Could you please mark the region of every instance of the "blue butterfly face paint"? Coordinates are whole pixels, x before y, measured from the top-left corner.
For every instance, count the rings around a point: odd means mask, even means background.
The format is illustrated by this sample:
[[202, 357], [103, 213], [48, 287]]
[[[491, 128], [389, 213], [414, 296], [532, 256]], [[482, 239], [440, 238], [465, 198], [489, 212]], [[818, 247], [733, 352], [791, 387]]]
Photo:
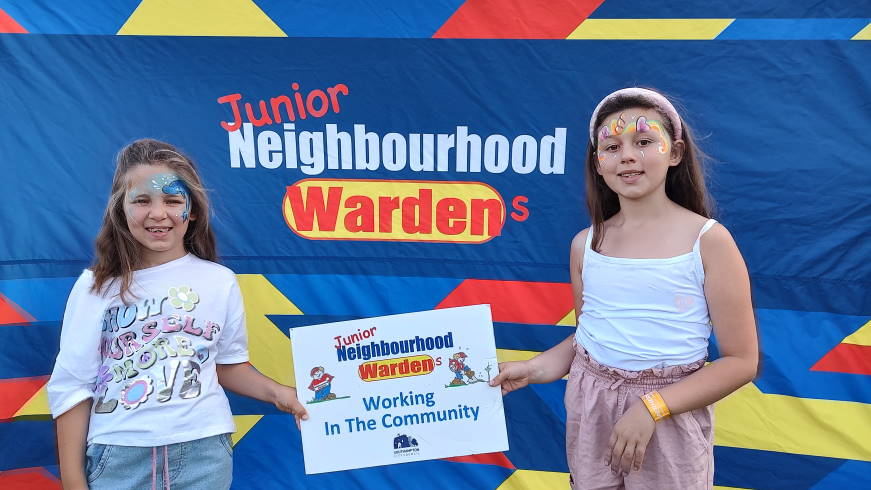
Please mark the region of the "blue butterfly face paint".
[[189, 190], [186, 184], [177, 175], [168, 173], [156, 175], [151, 181], [153, 192], [161, 192], [168, 195], [178, 195], [184, 198], [185, 202], [185, 208], [180, 217], [184, 221], [188, 220], [191, 207]]

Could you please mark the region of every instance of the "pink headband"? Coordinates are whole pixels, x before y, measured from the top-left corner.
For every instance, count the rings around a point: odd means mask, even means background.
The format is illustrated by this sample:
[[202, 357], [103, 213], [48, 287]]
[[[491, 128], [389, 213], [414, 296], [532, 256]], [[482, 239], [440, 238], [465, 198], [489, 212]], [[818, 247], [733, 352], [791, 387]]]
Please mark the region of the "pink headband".
[[657, 109], [668, 117], [674, 130], [674, 137], [676, 141], [682, 137], [682, 127], [681, 120], [677, 112], [671, 103], [662, 95], [657, 92], [647, 89], [636, 87], [631, 87], [618, 90], [603, 98], [596, 107], [592, 115], [590, 122], [590, 139], [593, 145], [596, 146], [595, 131], [595, 124], [602, 106], [609, 100], [619, 96], [639, 97], [654, 105]]

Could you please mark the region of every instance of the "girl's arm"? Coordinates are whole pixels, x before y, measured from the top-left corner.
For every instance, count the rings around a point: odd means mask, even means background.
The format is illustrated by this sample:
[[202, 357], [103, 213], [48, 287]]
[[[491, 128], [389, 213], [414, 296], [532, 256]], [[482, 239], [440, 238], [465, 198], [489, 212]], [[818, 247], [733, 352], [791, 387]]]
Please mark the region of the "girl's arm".
[[[569, 371], [574, 355], [574, 335], [571, 335], [555, 346], [527, 361], [518, 361], [499, 363], [500, 373], [491, 381], [490, 386], [501, 385], [503, 395], [532, 383], [548, 383], [564, 377]], [[570, 252], [570, 273], [576, 318], [579, 318], [583, 302], [582, 268], [585, 240], [589, 230], [584, 230], [577, 234], [572, 242]]]
[[262, 374], [248, 363], [240, 363], [236, 364], [217, 364], [216, 369], [219, 382], [224, 388], [239, 394], [273, 404], [280, 410], [293, 414], [296, 419], [298, 428], [300, 420], [308, 420], [307, 412], [297, 397], [297, 392], [295, 388], [283, 385]]
[[679, 382], [659, 390], [671, 413], [680, 413], [710, 405], [755, 379], [758, 367], [758, 343], [750, 293], [749, 275], [741, 254], [728, 231], [723, 226], [715, 226], [702, 237], [701, 244], [705, 269], [705, 295], [720, 355], [718, 359]]
[[[671, 414], [678, 414], [707, 406], [721, 399], [751, 381], [756, 376], [758, 365], [758, 344], [750, 294], [749, 276], [743, 259], [729, 232], [722, 225], [716, 225], [701, 238], [705, 273], [705, 295], [720, 354], [719, 358], [686, 378], [659, 391]], [[636, 400], [618, 422], [611, 434], [610, 447], [604, 459], [615, 471], [622, 470], [625, 474], [631, 469], [640, 469], [647, 445], [656, 425], [642, 400]]]
[[58, 457], [62, 487], [66, 490], [88, 488], [85, 470], [85, 451], [91, 405], [91, 399], [87, 399], [57, 417], [56, 422]]

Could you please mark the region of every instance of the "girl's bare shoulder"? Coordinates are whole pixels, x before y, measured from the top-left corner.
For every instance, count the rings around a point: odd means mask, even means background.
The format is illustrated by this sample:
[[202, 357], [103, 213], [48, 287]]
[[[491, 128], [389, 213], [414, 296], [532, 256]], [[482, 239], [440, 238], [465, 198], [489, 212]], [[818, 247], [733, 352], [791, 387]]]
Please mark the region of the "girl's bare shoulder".
[[577, 233], [572, 240], [570, 247], [570, 257], [571, 261], [579, 265], [583, 260], [584, 253], [587, 236], [590, 232], [591, 228], [586, 228]]

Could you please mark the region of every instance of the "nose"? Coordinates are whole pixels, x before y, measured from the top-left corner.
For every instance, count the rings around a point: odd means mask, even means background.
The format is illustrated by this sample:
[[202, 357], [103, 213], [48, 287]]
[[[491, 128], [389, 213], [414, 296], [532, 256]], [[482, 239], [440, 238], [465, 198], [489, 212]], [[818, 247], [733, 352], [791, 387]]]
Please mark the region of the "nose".
[[635, 163], [638, 159], [640, 157], [639, 150], [632, 145], [626, 145], [621, 149], [620, 158], [620, 163], [624, 164], [628, 164]]
[[164, 203], [160, 200], [154, 200], [149, 208], [149, 212], [148, 214], [149, 218], [156, 220], [160, 220], [164, 219], [168, 215], [166, 207]]

